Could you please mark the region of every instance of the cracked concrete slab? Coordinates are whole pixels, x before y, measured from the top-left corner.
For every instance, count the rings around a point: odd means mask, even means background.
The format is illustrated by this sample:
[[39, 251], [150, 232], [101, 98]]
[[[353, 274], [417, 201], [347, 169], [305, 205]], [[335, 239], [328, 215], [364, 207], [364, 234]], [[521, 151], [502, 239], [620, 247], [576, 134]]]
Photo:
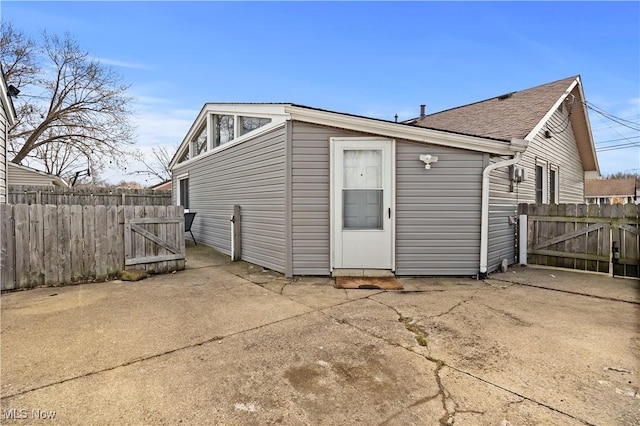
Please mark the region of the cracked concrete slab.
[[199, 268], [184, 274], [164, 275], [133, 283], [113, 282], [54, 288], [42, 288], [2, 295], [2, 396], [9, 395], [167, 351], [250, 329], [307, 312], [312, 309], [289, 300], [219, 269]]
[[[637, 348], [639, 334], [638, 321], [640, 311], [637, 306], [609, 300], [600, 300], [568, 293], [551, 293], [544, 289], [518, 286], [484, 291], [482, 283], [478, 283], [478, 292], [456, 292], [440, 294], [437, 302], [430, 293], [414, 293], [411, 298], [390, 292], [371, 297], [392, 307], [403, 315], [417, 319], [416, 325], [424, 331], [428, 344], [426, 348], [429, 358], [442, 360], [452, 367], [471, 374], [496, 385], [582, 420], [596, 424], [635, 424], [640, 422], [640, 399], [637, 395], [640, 359]], [[606, 366], [616, 364], [625, 372], [606, 370]], [[434, 305], [442, 305], [439, 311]]]
[[[1, 423], [42, 424], [32, 410], [56, 411], [52, 424], [253, 424], [516, 425], [537, 424], [640, 425], [639, 367], [640, 363], [640, 306], [628, 297], [638, 288], [627, 280], [590, 282], [583, 290], [579, 285], [582, 274], [557, 275], [559, 281], [548, 282], [548, 271], [527, 271], [526, 282], [498, 274], [484, 282], [468, 278], [401, 278], [405, 291], [336, 290], [328, 277], [284, 278], [281, 274], [244, 262], [230, 262], [228, 257], [204, 246], [188, 247], [187, 270], [134, 283], [112, 282], [2, 294], [1, 302], [2, 380], [0, 387]], [[7, 413], [27, 409], [26, 419], [7, 419]], [[607, 297], [606, 289], [611, 288], [619, 299]]]
[[[3, 406], [46, 407], [57, 410], [56, 418], [65, 424], [210, 424], [215, 419], [215, 424], [374, 424], [403, 412], [414, 403], [439, 392], [432, 378], [436, 365], [410, 352], [372, 339], [368, 335], [318, 312], [281, 322], [212, 342], [61, 384], [44, 388], [3, 401]], [[414, 406], [415, 424], [442, 416], [442, 405], [425, 403]]]

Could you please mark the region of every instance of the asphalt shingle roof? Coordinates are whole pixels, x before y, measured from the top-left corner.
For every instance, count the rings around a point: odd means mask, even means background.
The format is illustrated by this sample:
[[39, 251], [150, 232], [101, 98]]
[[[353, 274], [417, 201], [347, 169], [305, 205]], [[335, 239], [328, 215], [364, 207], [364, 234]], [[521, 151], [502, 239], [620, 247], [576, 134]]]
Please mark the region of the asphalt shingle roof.
[[636, 186], [636, 179], [632, 177], [631, 178], [615, 179], [585, 180], [585, 197], [589, 198], [592, 197], [628, 196], [635, 196]]
[[485, 137], [507, 140], [515, 138], [522, 139], [536, 126], [575, 80], [578, 76], [575, 76], [532, 88], [507, 94], [471, 104], [428, 115], [411, 121], [415, 125]]

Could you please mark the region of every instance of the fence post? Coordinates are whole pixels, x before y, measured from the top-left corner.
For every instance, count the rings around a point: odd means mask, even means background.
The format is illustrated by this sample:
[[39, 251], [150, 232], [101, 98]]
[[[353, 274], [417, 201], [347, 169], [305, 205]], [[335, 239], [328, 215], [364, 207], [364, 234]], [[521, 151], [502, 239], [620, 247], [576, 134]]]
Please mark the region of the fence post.
[[241, 250], [242, 246], [241, 235], [241, 222], [240, 205], [234, 205], [232, 218], [231, 219], [231, 261], [241, 260]]
[[518, 231], [519, 239], [519, 261], [520, 265], [525, 266], [527, 265], [527, 255], [528, 233], [528, 216], [525, 214], [521, 214], [519, 217], [519, 233]]

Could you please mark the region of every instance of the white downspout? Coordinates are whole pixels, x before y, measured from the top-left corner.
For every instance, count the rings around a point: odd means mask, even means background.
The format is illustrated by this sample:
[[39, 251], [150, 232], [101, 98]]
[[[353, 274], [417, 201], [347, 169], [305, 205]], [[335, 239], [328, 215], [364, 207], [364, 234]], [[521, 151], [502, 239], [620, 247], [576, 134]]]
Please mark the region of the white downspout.
[[480, 268], [478, 279], [486, 279], [488, 268], [488, 248], [489, 214], [490, 178], [490, 173], [494, 170], [499, 168], [511, 166], [516, 164], [520, 161], [522, 153], [521, 152], [517, 152], [512, 159], [502, 161], [489, 165], [483, 170], [482, 185], [481, 225]]

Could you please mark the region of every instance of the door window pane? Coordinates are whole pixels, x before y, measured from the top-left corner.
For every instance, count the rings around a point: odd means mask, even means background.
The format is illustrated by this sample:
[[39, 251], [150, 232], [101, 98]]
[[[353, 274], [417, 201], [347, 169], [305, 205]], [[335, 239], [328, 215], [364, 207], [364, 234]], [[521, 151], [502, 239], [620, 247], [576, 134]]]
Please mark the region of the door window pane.
[[360, 230], [365, 229], [375, 229], [382, 230], [382, 214], [383, 207], [382, 203], [383, 195], [383, 191], [376, 189], [369, 190], [363, 189], [345, 189], [343, 192], [343, 229], [356, 229]]
[[345, 189], [378, 189], [382, 188], [382, 150], [345, 150], [343, 154], [343, 162], [344, 172], [343, 177]]

